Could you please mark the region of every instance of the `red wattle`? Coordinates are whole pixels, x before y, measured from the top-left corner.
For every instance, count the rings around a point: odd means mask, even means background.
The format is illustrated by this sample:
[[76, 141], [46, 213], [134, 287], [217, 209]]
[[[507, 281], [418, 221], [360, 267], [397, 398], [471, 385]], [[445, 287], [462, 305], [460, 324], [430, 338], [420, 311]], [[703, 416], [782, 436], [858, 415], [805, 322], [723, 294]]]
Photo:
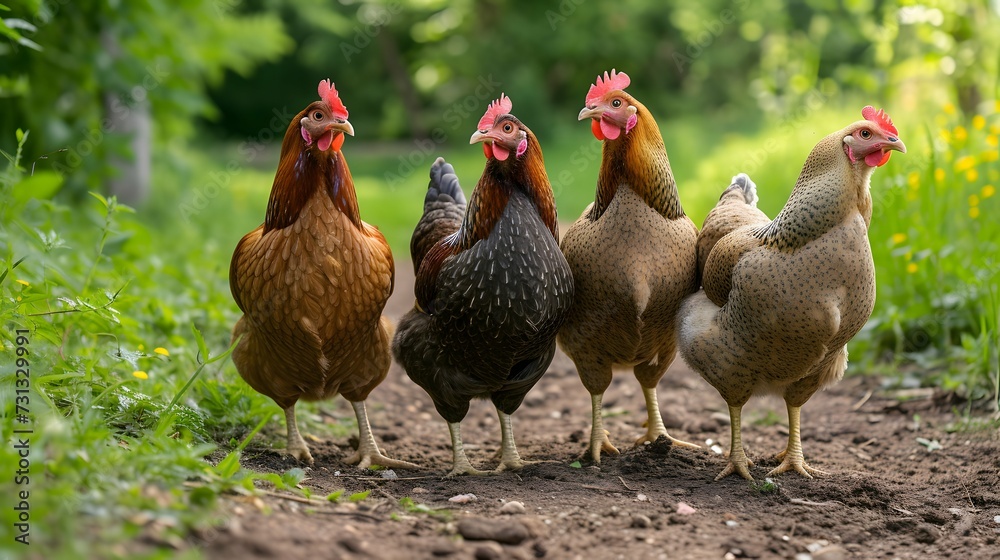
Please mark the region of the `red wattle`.
[[891, 153], [892, 152], [885, 152], [885, 153], [881, 161], [878, 165], [880, 167], [887, 163], [889, 160]]
[[592, 119], [591, 128], [592, 128], [592, 132], [596, 139], [603, 141], [605, 138], [601, 130], [600, 123], [598, 119]]
[[332, 144], [334, 151], [340, 151], [344, 143], [346, 137], [343, 133], [335, 135]]
[[600, 127], [603, 134], [606, 138], [612, 140], [616, 139], [620, 136], [621, 132], [621, 128], [607, 121], [602, 118], [600, 121]]
[[510, 150], [500, 144], [494, 143], [492, 147], [494, 157], [499, 161], [504, 161], [508, 158], [510, 154]]
[[887, 158], [883, 158], [883, 153], [879, 150], [872, 152], [865, 156], [864, 160], [867, 165], [871, 167], [881, 166]]
[[317, 148], [321, 151], [325, 151], [329, 148], [333, 141], [334, 134], [332, 130], [323, 134], [317, 142]]
[[492, 148], [490, 144], [484, 142], [483, 145], [483, 151], [486, 158], [488, 159], [493, 157], [493, 153]]

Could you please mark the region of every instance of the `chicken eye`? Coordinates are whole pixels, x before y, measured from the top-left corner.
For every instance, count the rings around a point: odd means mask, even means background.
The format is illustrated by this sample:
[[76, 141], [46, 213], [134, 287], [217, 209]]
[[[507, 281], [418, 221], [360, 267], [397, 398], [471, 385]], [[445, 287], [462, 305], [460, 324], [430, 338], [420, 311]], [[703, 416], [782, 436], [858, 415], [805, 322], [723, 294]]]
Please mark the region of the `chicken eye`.
[[323, 119], [324, 117], [323, 113], [318, 111], [313, 114], [314, 120], [318, 121]]
[[503, 130], [504, 132], [509, 133], [511, 132], [513, 128], [511, 124], [509, 123], [508, 123], [504, 125]]
[[870, 131], [866, 129], [862, 129], [864, 130], [861, 130], [860, 134], [863, 139], [867, 139], [871, 138], [872, 135]]
[[619, 99], [614, 99], [611, 104], [613, 108], [620, 108], [623, 102]]

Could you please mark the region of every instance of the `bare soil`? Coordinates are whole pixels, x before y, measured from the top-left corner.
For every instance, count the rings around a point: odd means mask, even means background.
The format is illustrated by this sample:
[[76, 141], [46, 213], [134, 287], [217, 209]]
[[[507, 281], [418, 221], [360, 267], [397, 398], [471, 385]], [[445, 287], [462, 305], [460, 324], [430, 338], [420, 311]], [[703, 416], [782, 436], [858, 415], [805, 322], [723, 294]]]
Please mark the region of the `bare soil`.
[[[421, 471], [396, 471], [394, 480], [377, 471], [361, 472], [343, 462], [352, 452], [348, 438], [309, 442], [316, 461], [303, 483], [315, 496], [311, 501], [287, 492], [226, 499], [226, 518], [220, 527], [192, 538], [209, 558], [402, 558], [628, 558], [785, 558], [834, 560], [840, 558], [1000, 558], [1000, 437], [992, 431], [954, 431], [961, 406], [949, 393], [917, 392], [907, 401], [881, 390], [878, 378], [854, 375], [813, 398], [803, 409], [803, 446], [809, 463], [831, 474], [811, 480], [792, 472], [776, 476], [774, 490], [755, 488], [739, 476], [713, 481], [724, 466], [729, 440], [728, 413], [719, 394], [677, 359], [659, 385], [659, 400], [667, 429], [677, 438], [706, 444], [703, 451], [676, 449], [663, 442], [636, 448], [631, 444], [644, 430], [645, 410], [641, 391], [631, 372], [619, 372], [605, 397], [606, 427], [623, 455], [604, 457], [599, 467], [589, 461], [590, 400], [570, 360], [560, 352], [514, 417], [517, 444], [524, 459], [541, 461], [517, 473], [445, 479], [451, 460], [449, 432], [427, 396], [396, 364], [368, 401], [374, 433], [386, 455], [419, 463]], [[761, 484], [787, 438], [784, 403], [777, 399], [754, 399], [744, 410], [744, 441], [755, 464], [752, 474]], [[494, 468], [501, 437], [495, 412], [487, 402], [475, 402], [462, 427], [469, 458], [478, 468]], [[260, 441], [249, 446], [242, 463], [252, 469], [279, 473], [300, 465]], [[395, 293], [385, 312], [397, 320], [412, 304], [412, 272], [400, 261]], [[330, 503], [321, 498], [338, 489], [372, 492], [364, 501]], [[354, 418], [343, 400], [327, 405], [336, 417]], [[501, 507], [512, 500], [523, 503], [524, 512], [506, 513]], [[399, 505], [404, 496], [435, 511]], [[451, 497], [472, 493], [476, 501], [453, 503]]]

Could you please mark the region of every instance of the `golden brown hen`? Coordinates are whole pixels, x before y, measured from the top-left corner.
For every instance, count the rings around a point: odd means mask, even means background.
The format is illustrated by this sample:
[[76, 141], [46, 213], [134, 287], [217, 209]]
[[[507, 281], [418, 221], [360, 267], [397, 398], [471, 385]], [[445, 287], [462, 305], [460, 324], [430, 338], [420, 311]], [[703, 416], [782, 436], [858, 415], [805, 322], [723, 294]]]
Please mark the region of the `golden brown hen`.
[[732, 437], [729, 463], [717, 480], [735, 472], [749, 480], [752, 465], [741, 442], [740, 420], [743, 405], [755, 394], [780, 394], [786, 402], [789, 420], [789, 439], [780, 464], [769, 476], [792, 469], [806, 476], [820, 472], [804, 462], [800, 434], [800, 407], [818, 390], [841, 379], [847, 363], [846, 343], [862, 328], [873, 310], [875, 293], [874, 264], [867, 236], [873, 204], [869, 190], [872, 171], [889, 159], [890, 150], [906, 151], [893, 124], [883, 112], [866, 106], [861, 120], [822, 139], [808, 156], [788, 202], [772, 222], [746, 207], [756, 197], [748, 177], [738, 175], [704, 225], [702, 239], [719, 238], [708, 254], [703, 275], [704, 290], [688, 298], [681, 309], [679, 347], [684, 360], [719, 391], [730, 407]]
[[575, 363], [582, 381], [592, 396], [591, 456], [599, 464], [602, 450], [618, 454], [602, 424], [602, 398], [611, 381], [614, 365], [633, 366], [647, 403], [647, 431], [636, 444], [666, 436], [679, 446], [698, 447], [669, 437], [659, 411], [655, 387], [676, 355], [675, 316], [683, 298], [697, 290], [696, 249], [697, 228], [683, 211], [659, 128], [647, 108], [623, 90], [630, 84], [627, 74], [613, 72], [592, 85], [578, 119], [591, 119], [593, 134], [604, 143], [595, 201], [569, 229], [561, 245], [574, 276], [576, 295], [569, 317], [559, 333], [559, 344]]
[[234, 327], [233, 340], [241, 338], [232, 355], [240, 375], [255, 390], [270, 397], [284, 410], [287, 424], [287, 453], [310, 464], [314, 461], [296, 426], [294, 408], [298, 399], [319, 400], [342, 394], [353, 405], [360, 430], [358, 451], [347, 461], [364, 468], [373, 463], [391, 467], [415, 467], [410, 463], [382, 456], [371, 432], [364, 403], [369, 394], [386, 376], [390, 363], [391, 323], [380, 315], [393, 289], [394, 267], [391, 251], [379, 230], [361, 221], [352, 177], [340, 149], [346, 134], [354, 135], [346, 108], [328, 79], [319, 84], [320, 101], [313, 102], [293, 119], [286, 131], [264, 223], [241, 239], [235, 250], [230, 268], [230, 284], [234, 299], [244, 314]]

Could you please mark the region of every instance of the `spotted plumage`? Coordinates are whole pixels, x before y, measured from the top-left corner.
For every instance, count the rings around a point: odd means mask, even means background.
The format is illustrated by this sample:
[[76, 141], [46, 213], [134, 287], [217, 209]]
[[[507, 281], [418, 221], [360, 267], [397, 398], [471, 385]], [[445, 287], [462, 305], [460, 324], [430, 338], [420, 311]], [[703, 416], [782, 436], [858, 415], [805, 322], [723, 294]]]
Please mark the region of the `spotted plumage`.
[[880, 123], [864, 119], [826, 137], [810, 153], [787, 203], [773, 221], [751, 206], [750, 197], [734, 194], [751, 181], [744, 175], [738, 176], [703, 224], [699, 249], [708, 251], [703, 273], [704, 291], [687, 298], [680, 313], [680, 352], [684, 359], [721, 393], [731, 409], [733, 438], [729, 465], [720, 478], [735, 471], [748, 479], [750, 463], [740, 442], [740, 411], [751, 395], [776, 393], [785, 399], [789, 412], [789, 442], [773, 475], [791, 468], [805, 475], [817, 471], [804, 463], [799, 436], [799, 409], [817, 390], [841, 379], [847, 363], [846, 343], [862, 328], [873, 310], [875, 295], [875, 270], [867, 235], [873, 205], [868, 187], [874, 166], [881, 165], [889, 150], [906, 151], [899, 139], [878, 132]]
[[[499, 102], [488, 111], [478, 133], [472, 139], [489, 142], [486, 168], [467, 205], [451, 165], [440, 158], [434, 163], [424, 213], [415, 230], [411, 245], [417, 276], [416, 284], [417, 306], [401, 319], [393, 344], [393, 353], [410, 378], [427, 391], [440, 415], [449, 423], [455, 457], [451, 474], [483, 474], [471, 467], [462, 448], [459, 427], [473, 398], [491, 399], [501, 418], [503, 446], [500, 469], [520, 469], [523, 465], [514, 446], [510, 417], [547, 368], [555, 353], [555, 336], [568, 311], [574, 288], [573, 278], [559, 247], [554, 199], [544, 167], [541, 150], [532, 132], [510, 114], [496, 114]], [[528, 144], [521, 154], [515, 148], [524, 141]]]

